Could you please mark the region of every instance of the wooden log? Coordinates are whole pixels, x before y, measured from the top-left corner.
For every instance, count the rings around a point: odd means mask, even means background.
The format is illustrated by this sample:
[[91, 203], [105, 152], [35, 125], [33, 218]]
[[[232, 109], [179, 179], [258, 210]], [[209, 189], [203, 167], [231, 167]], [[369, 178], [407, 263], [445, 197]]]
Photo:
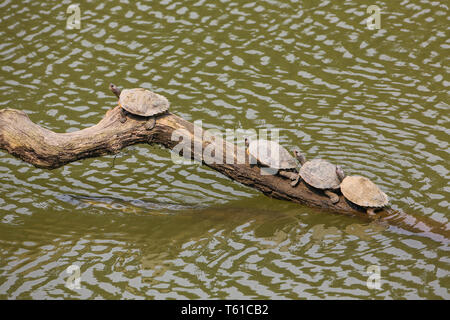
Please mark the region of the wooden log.
[[[333, 204], [322, 191], [311, 188], [302, 181], [295, 187], [291, 187], [290, 181], [277, 175], [263, 175], [259, 167], [249, 165], [248, 159], [243, 163], [238, 163], [239, 154], [245, 153], [242, 147], [213, 136], [209, 135], [191, 123], [169, 112], [156, 117], [156, 124], [152, 129], [148, 129], [147, 118], [130, 115], [125, 123], [120, 122], [120, 107], [108, 111], [103, 119], [96, 125], [79, 131], [68, 133], [57, 133], [39, 126], [32, 122], [24, 112], [13, 109], [0, 109], [0, 148], [21, 159], [39, 168], [52, 169], [60, 167], [73, 161], [115, 153], [128, 146], [139, 143], [159, 144], [171, 149], [178, 148], [180, 141], [190, 141], [186, 158], [201, 159], [206, 149], [224, 150], [222, 160], [218, 161], [220, 154], [214, 155], [217, 161], [201, 161], [206, 165], [240, 183], [258, 190], [270, 197], [290, 201], [331, 212], [353, 216], [366, 221], [372, 220], [363, 209], [353, 205], [341, 195], [339, 203]], [[377, 213], [377, 222], [419, 234], [441, 242], [450, 242], [450, 228], [448, 224], [443, 224], [429, 218], [396, 211], [386, 208]], [[224, 159], [231, 154], [235, 161], [231, 163]], [[200, 142], [196, 149], [194, 141]]]

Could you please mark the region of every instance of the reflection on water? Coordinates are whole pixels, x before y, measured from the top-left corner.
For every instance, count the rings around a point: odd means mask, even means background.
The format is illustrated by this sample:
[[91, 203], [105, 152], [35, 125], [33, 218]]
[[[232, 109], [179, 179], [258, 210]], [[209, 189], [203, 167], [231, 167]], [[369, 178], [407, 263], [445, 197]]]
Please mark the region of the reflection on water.
[[[342, 165], [349, 173], [367, 176], [389, 194], [394, 210], [416, 213], [446, 224], [449, 216], [448, 113], [447, 37], [443, 26], [447, 24], [448, 6], [438, 1], [376, 2], [382, 13], [380, 30], [368, 30], [365, 21], [368, 2], [294, 1], [222, 2], [123, 2], [107, 1], [81, 4], [81, 30], [65, 30], [67, 3], [3, 1], [0, 34], [0, 108], [12, 107], [26, 111], [34, 122], [59, 133], [79, 130], [97, 123], [116, 102], [107, 87], [111, 81], [122, 87], [144, 87], [167, 96], [173, 112], [189, 120], [202, 120], [205, 129], [252, 129], [279, 128], [281, 142], [288, 150], [297, 145], [310, 159], [320, 157]], [[0, 298], [8, 298], [374, 298], [449, 298], [449, 272], [448, 245], [390, 228], [270, 199], [203, 166], [172, 164], [169, 151], [157, 146], [135, 145], [117, 155], [79, 161], [52, 171], [37, 169], [0, 150]], [[67, 267], [73, 264], [81, 266], [81, 290], [73, 291], [66, 287]], [[373, 264], [381, 267], [381, 291], [366, 288], [367, 268]]]
[[[74, 205], [74, 210], [78, 211], [79, 210], [92, 213], [94, 210], [99, 208], [112, 210], [115, 214], [122, 213], [142, 214], [146, 215], [151, 214], [166, 214], [172, 212], [178, 212], [176, 211], [196, 208], [200, 208], [200, 206], [190, 206], [165, 203], [160, 203], [144, 201], [138, 199], [134, 199], [128, 202], [123, 200], [103, 197], [73, 196], [68, 195], [61, 195], [56, 198]], [[101, 212], [102, 210], [97, 211]]]
[[[21, 233], [16, 232], [17, 227], [2, 227], [2, 282], [0, 289], [3, 297], [24, 298], [74, 297], [81, 298], [235, 298], [302, 298], [349, 297], [396, 298], [396, 296], [414, 298], [446, 297], [447, 265], [448, 248], [436, 246], [430, 239], [398, 235], [394, 236], [378, 226], [357, 224], [350, 218], [333, 217], [324, 223], [318, 223], [319, 217], [310, 212], [295, 211], [290, 204], [281, 212], [275, 199], [267, 209], [250, 210], [240, 206], [198, 210], [180, 210], [176, 215], [140, 215], [127, 210], [127, 215], [117, 215], [115, 206], [103, 208], [101, 214], [91, 214], [82, 210], [78, 212], [60, 211], [57, 216], [50, 212], [25, 218], [20, 225]], [[366, 270], [369, 265], [380, 265], [382, 272], [382, 291], [372, 291], [366, 288], [367, 275]], [[72, 263], [81, 267], [81, 289], [73, 291], [65, 287], [66, 270]], [[427, 292], [418, 289], [424, 287], [425, 276]]]

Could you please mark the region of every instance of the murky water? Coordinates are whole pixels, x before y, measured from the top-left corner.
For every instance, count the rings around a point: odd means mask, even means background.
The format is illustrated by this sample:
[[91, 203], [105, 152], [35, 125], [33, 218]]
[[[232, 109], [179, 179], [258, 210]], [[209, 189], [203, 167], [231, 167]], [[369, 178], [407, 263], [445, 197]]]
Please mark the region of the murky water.
[[[449, 79], [448, 4], [444, 1], [213, 1], [88, 1], [81, 3], [81, 29], [66, 30], [68, 1], [5, 1], [0, 4], [2, 15], [0, 19], [0, 106], [25, 110], [33, 121], [56, 132], [74, 131], [96, 124], [117, 102], [108, 90], [109, 81], [123, 87], [144, 87], [167, 96], [173, 112], [189, 120], [202, 120], [204, 128], [231, 129], [279, 128], [282, 143], [289, 148], [299, 145], [309, 158], [320, 157], [342, 164], [350, 173], [368, 176], [390, 195], [393, 208], [447, 223], [449, 218]], [[157, 146], [137, 145], [123, 150], [119, 155], [79, 161], [52, 171], [37, 169], [0, 150], [0, 297], [9, 299], [50, 298], [232, 298], [293, 299], [308, 298], [449, 299], [449, 245], [395, 229], [386, 230], [359, 220], [268, 198], [201, 165], [173, 165], [169, 151]], [[381, 30], [368, 30], [366, 6], [374, 4], [381, 8]], [[70, 290], [66, 285], [69, 265], [80, 266], [81, 289]], [[367, 268], [374, 265], [381, 269], [380, 290], [367, 287]]]

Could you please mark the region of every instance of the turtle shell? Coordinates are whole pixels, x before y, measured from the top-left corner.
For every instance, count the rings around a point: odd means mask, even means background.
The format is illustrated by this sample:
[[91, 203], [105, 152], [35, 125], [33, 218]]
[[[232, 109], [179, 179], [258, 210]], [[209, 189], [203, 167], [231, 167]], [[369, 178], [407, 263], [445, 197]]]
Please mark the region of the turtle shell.
[[257, 159], [261, 164], [274, 169], [293, 169], [298, 167], [296, 161], [284, 147], [273, 141], [265, 140], [261, 139], [250, 142], [248, 149], [249, 154], [253, 157]]
[[133, 114], [141, 116], [151, 116], [163, 113], [169, 109], [169, 101], [163, 96], [142, 88], [137, 88], [133, 89], [126, 89], [122, 90], [119, 100], [119, 104], [127, 111]]
[[382, 207], [387, 205], [389, 201], [388, 196], [383, 192], [371, 181], [367, 178], [360, 176], [348, 176], [344, 178], [341, 184], [341, 191], [346, 198], [350, 201], [360, 206], [367, 207]]
[[336, 166], [325, 160], [321, 159], [314, 159], [303, 164], [300, 169], [300, 175], [305, 182], [314, 187], [320, 189], [339, 189], [340, 181], [336, 173]]

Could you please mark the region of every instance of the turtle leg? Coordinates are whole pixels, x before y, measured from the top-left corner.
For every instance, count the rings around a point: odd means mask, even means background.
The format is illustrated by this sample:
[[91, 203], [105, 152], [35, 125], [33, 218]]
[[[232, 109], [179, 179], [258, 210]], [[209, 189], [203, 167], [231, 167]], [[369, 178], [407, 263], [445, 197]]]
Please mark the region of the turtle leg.
[[292, 180], [291, 185], [291, 186], [295, 187], [298, 183], [299, 181], [299, 177], [298, 173], [288, 171], [280, 170], [278, 173], [279, 175], [288, 179]]
[[294, 187], [296, 187], [300, 181], [301, 177], [300, 179], [300, 175], [298, 175], [296, 179], [295, 177], [295, 180], [291, 182], [291, 186]]
[[368, 207], [366, 211], [368, 215], [372, 217], [376, 216], [375, 209], [377, 208], [372, 207]]
[[119, 121], [122, 123], [125, 123], [127, 120], [127, 113], [128, 113], [125, 109], [121, 108], [121, 113]]
[[300, 174], [296, 174], [296, 178], [291, 182], [291, 186], [293, 187], [297, 186], [301, 179], [301, 178]]
[[150, 130], [154, 128], [156, 124], [156, 121], [154, 117], [152, 117], [148, 119], [144, 126], [147, 130]]
[[291, 180], [295, 180], [297, 178], [297, 174], [293, 172], [281, 170], [278, 172], [280, 176], [284, 177]]
[[333, 204], [335, 204], [339, 202], [339, 196], [335, 193], [329, 190], [324, 190], [324, 192], [330, 199]]

